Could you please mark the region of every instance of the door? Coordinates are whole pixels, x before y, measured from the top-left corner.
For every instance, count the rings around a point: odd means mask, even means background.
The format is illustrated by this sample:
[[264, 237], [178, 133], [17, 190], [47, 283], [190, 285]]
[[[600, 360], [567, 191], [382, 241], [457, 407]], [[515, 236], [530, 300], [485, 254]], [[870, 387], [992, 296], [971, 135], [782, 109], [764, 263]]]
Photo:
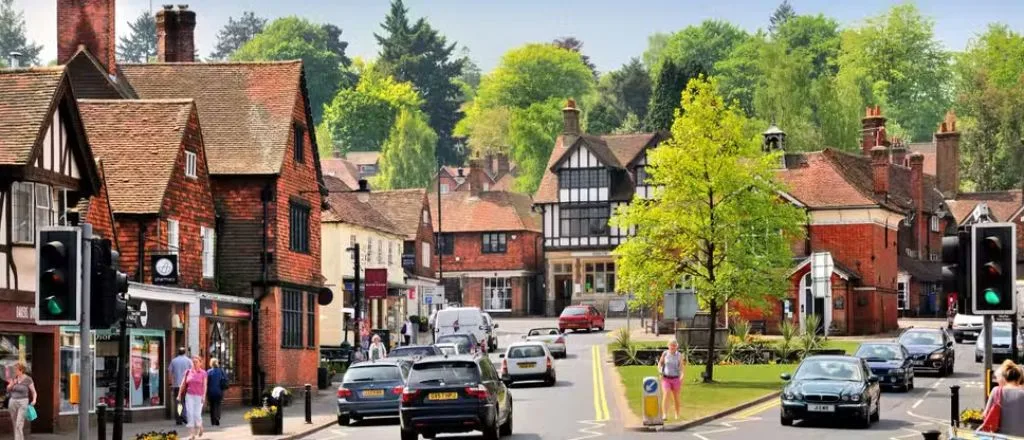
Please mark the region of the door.
[[571, 305], [572, 293], [572, 275], [557, 275], [554, 277], [555, 291], [555, 315], [560, 315], [563, 309], [569, 305]]
[[827, 312], [827, 308], [831, 306], [831, 301], [827, 301], [827, 298], [817, 298], [814, 293], [811, 275], [809, 272], [801, 279], [800, 287], [801, 297], [800, 311], [801, 315], [801, 331], [803, 330], [806, 317], [811, 316], [817, 316], [818, 320], [817, 331], [818, 334], [823, 334], [829, 323], [830, 314]]

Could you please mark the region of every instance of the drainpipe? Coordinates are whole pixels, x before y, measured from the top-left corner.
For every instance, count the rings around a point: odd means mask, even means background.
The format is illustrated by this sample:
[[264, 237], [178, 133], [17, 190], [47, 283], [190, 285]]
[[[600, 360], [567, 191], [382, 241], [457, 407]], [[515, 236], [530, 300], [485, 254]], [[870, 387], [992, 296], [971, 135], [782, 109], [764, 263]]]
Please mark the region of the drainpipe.
[[[146, 225], [144, 219], [140, 218], [138, 222], [137, 251], [138, 256], [137, 263], [137, 282], [144, 283], [145, 263], [145, 252], [146, 230]], [[159, 219], [157, 219], [158, 223]]]
[[273, 198], [273, 187], [268, 183], [261, 191], [261, 198], [263, 214], [262, 219], [261, 247], [260, 268], [261, 272], [260, 277], [262, 289], [262, 293], [253, 297], [254, 301], [252, 315], [252, 352], [251, 356], [252, 382], [252, 406], [261, 406], [262, 382], [262, 371], [259, 360], [260, 359], [259, 316], [261, 300], [267, 294], [268, 268], [268, 247], [269, 205]]

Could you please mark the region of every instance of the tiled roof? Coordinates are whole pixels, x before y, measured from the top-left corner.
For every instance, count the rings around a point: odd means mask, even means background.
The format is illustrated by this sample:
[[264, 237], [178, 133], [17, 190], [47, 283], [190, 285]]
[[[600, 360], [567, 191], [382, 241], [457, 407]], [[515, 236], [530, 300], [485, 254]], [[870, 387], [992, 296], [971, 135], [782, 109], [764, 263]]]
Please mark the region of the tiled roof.
[[940, 262], [924, 261], [901, 254], [898, 257], [898, 267], [908, 273], [919, 281], [928, 282], [937, 282], [941, 280], [941, 270], [942, 265]]
[[353, 151], [345, 154], [344, 160], [345, 159], [357, 165], [372, 165], [377, 164], [381, 153], [378, 151]]
[[810, 208], [820, 208], [874, 205], [874, 201], [864, 195], [843, 176], [823, 152], [806, 153], [806, 166], [777, 171], [777, 176], [785, 186], [785, 191], [803, 204]]
[[558, 202], [558, 180], [556, 174], [550, 169], [565, 153], [568, 148], [564, 143], [565, 136], [558, 136], [555, 141], [548, 163], [545, 167], [543, 176], [537, 190], [534, 195], [534, 203], [554, 203]]
[[541, 217], [531, 210], [533, 202], [528, 195], [504, 191], [483, 191], [476, 197], [470, 192], [462, 192], [451, 192], [441, 196], [441, 215], [438, 223], [437, 200], [432, 198], [430, 202], [433, 216], [433, 227], [435, 232], [439, 232], [439, 223], [444, 232], [524, 231], [541, 231]]
[[1011, 217], [1024, 206], [1021, 190], [1014, 190], [970, 193], [961, 193], [953, 200], [948, 200], [947, 203], [958, 224], [968, 218], [979, 203], [984, 203], [988, 206], [996, 221], [1002, 222], [1015, 221]]
[[388, 219], [407, 240], [414, 240], [419, 230], [419, 226], [422, 221], [423, 201], [426, 193], [426, 189], [401, 189], [403, 190], [379, 191], [370, 191], [371, 204]]
[[[643, 133], [639, 134], [595, 136], [585, 135], [581, 137], [588, 149], [603, 162], [610, 166], [620, 168], [624, 167], [634, 160], [646, 146], [654, 143], [660, 140], [661, 136], [656, 133]], [[551, 169], [574, 145], [565, 145], [566, 135], [559, 135], [556, 140], [537, 191], [534, 195], [534, 203], [554, 203], [558, 201], [558, 186], [557, 177]], [[571, 141], [575, 144], [575, 140]]]
[[165, 192], [174, 169], [191, 113], [194, 108], [193, 100], [79, 100], [79, 107], [94, 156], [103, 163], [111, 208], [116, 214], [154, 214], [160, 212]]
[[301, 61], [281, 62], [227, 63], [175, 63], [123, 64], [118, 67], [140, 98], [147, 99], [170, 99], [188, 97], [195, 99], [203, 126], [206, 151], [211, 174], [276, 174], [280, 171], [290, 136], [294, 110], [300, 91], [302, 66]]
[[605, 142], [620, 164], [626, 166], [636, 158], [644, 148], [659, 136], [657, 133], [642, 133], [638, 134], [606, 135], [601, 137]]
[[923, 169], [926, 174], [935, 175], [937, 171], [937, 162], [936, 145], [932, 142], [921, 142], [919, 143], [910, 143], [908, 146], [908, 154], [911, 152], [916, 152], [921, 153], [924, 158]]
[[329, 193], [330, 192], [348, 192], [353, 190], [353, 188], [347, 185], [340, 179], [336, 177], [329, 175], [324, 174], [324, 183]]
[[21, 165], [27, 162], [44, 123], [48, 116], [65, 72], [64, 67], [46, 67], [23, 69], [0, 69], [0, 165]]
[[490, 188], [493, 191], [512, 191], [515, 181], [515, 177], [510, 173], [506, 173], [497, 180]]
[[403, 235], [401, 231], [382, 213], [375, 208], [375, 201], [369, 200], [365, 203], [358, 200], [359, 194], [355, 192], [346, 192], [342, 193], [330, 193], [327, 199], [330, 206], [329, 210], [323, 212], [322, 222], [327, 223], [341, 222], [396, 235]]
[[345, 185], [351, 189], [358, 189], [358, 171], [354, 163], [344, 159], [336, 158], [321, 158], [321, 166], [325, 181], [328, 176], [334, 177], [339, 180]]

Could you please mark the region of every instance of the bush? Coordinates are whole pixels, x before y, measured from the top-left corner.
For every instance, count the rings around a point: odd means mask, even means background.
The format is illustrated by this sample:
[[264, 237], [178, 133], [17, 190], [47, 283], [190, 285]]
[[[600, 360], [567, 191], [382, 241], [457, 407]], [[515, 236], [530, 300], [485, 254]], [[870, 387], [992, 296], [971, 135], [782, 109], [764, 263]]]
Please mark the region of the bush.
[[817, 315], [808, 315], [803, 322], [803, 331], [800, 337], [800, 347], [803, 352], [802, 357], [805, 357], [813, 351], [819, 349], [822, 343], [822, 338], [817, 333], [820, 320]]
[[178, 435], [176, 431], [164, 432], [157, 432], [153, 431], [155, 432], [150, 432], [138, 434], [135, 436], [135, 440], [177, 440], [179, 439]]
[[778, 347], [778, 356], [784, 361], [788, 361], [793, 352], [793, 340], [797, 333], [797, 329], [790, 320], [782, 320], [779, 325], [779, 331], [781, 336], [781, 340]]

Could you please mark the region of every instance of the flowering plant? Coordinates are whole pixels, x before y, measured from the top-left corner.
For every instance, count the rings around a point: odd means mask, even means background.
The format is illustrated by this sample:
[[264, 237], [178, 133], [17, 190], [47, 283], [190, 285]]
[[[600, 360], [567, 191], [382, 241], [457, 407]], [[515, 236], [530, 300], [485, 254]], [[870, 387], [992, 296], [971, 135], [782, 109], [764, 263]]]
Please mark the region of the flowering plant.
[[259, 419], [264, 418], [268, 418], [272, 417], [276, 414], [277, 410], [277, 406], [271, 406], [269, 407], [262, 407], [254, 408], [246, 412], [243, 416], [245, 420]]
[[135, 440], [178, 440], [178, 435], [176, 431], [166, 432], [155, 432], [151, 432], [143, 433], [136, 435]]
[[983, 420], [983, 415], [981, 411], [977, 409], [967, 409], [962, 411], [960, 415], [960, 420], [961, 424], [968, 425], [980, 425]]

